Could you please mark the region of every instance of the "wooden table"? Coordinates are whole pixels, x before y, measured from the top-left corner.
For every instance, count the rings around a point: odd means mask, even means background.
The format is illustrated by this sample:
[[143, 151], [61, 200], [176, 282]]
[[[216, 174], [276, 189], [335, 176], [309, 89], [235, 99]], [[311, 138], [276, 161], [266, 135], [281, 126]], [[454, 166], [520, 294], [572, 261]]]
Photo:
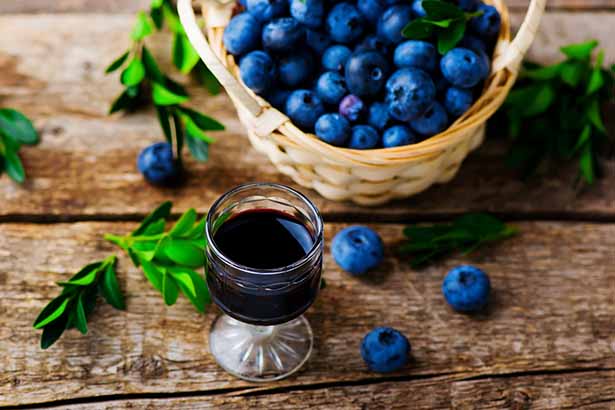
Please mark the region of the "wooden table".
[[[366, 222], [380, 232], [387, 246], [387, 261], [366, 280], [354, 279], [340, 270], [327, 254], [325, 271], [328, 287], [307, 314], [316, 333], [316, 353], [299, 375], [277, 383], [255, 385], [233, 378], [219, 368], [208, 353], [207, 333], [216, 309], [199, 316], [184, 299], [169, 308], [123, 254], [119, 261], [120, 282], [127, 295], [127, 310], [121, 313], [103, 304], [96, 311], [87, 336], [71, 331], [49, 350], [41, 352], [31, 321], [57, 290], [54, 282], [68, 277], [86, 263], [103, 258], [116, 250], [102, 239], [103, 232], [125, 233], [162, 200], [173, 199], [177, 213], [194, 206], [203, 214], [215, 198], [238, 183], [257, 180], [293, 184], [250, 147], [225, 95], [211, 97], [192, 85], [196, 105], [227, 124], [206, 165], [188, 161], [190, 179], [181, 189], [156, 189], [145, 184], [135, 168], [135, 157], [141, 148], [163, 137], [151, 110], [128, 116], [106, 116], [109, 103], [120, 90], [116, 76], [104, 77], [103, 68], [127, 46], [135, 12], [150, 0], [32, 0], [0, 2], [0, 105], [18, 108], [34, 119], [43, 136], [40, 146], [22, 150], [29, 177], [23, 188], [0, 178], [0, 407], [92, 409], [149, 408], [171, 409], [290, 408], [381, 409], [401, 408], [442, 409], [506, 408], [519, 409], [615, 409], [615, 161], [608, 163], [608, 176], [586, 192], [576, 192], [571, 183], [574, 167], [557, 170], [547, 178], [521, 183], [502, 163], [505, 144], [495, 136], [468, 158], [455, 180], [410, 199], [373, 209], [327, 201], [308, 191], [325, 215], [327, 240], [349, 222]], [[404, 222], [444, 220], [468, 210], [490, 210], [520, 227], [522, 235], [469, 257], [455, 256], [423, 271], [413, 271], [393, 254]], [[558, 0], [551, 3], [531, 56], [544, 62], [557, 58], [557, 45], [594, 37], [601, 39], [609, 62], [615, 60], [615, 0]], [[439, 289], [444, 273], [455, 264], [470, 262], [484, 268], [491, 276], [496, 295], [487, 313], [472, 317], [453, 313], [444, 302]], [[392, 374], [368, 373], [357, 348], [364, 334], [377, 325], [395, 326], [411, 339], [414, 360], [406, 369]], [[151, 44], [155, 51], [168, 56], [169, 36], [157, 35]], [[516, 24], [520, 21], [526, 0], [510, 1]]]

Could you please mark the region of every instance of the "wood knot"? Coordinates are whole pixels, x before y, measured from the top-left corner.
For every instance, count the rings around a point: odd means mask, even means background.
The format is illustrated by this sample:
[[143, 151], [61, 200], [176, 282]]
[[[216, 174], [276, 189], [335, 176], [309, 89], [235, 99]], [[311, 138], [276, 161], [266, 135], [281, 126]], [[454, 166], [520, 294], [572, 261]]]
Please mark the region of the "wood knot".
[[152, 356], [144, 357], [142, 356], [137, 358], [132, 362], [126, 365], [123, 373], [133, 374], [138, 373], [143, 380], [152, 378], [159, 377], [165, 373], [165, 368], [162, 359], [158, 356]]
[[531, 403], [532, 401], [528, 393], [522, 390], [514, 390], [510, 398], [510, 404], [509, 408], [512, 410], [529, 410], [531, 407]]

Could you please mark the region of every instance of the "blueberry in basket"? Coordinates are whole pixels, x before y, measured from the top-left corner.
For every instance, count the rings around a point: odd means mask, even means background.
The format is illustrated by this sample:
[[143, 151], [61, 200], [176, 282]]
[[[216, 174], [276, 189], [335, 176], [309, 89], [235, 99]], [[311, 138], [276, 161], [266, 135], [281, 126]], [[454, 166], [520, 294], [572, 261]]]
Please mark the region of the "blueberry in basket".
[[396, 0], [246, 0], [241, 13], [234, 15], [224, 31], [223, 44], [239, 66], [239, 76], [245, 85], [289, 117], [293, 124], [306, 133], [314, 133], [322, 142], [338, 147], [360, 150], [400, 147], [417, 143], [443, 132], [458, 118], [468, 111], [480, 95], [483, 83], [489, 75], [494, 44], [501, 27], [501, 17], [496, 9], [480, 0], [442, 0], [466, 15], [465, 34], [447, 49], [439, 48], [437, 35], [408, 38], [401, 32], [416, 19], [432, 17], [433, 4], [418, 0], [404, 2]]

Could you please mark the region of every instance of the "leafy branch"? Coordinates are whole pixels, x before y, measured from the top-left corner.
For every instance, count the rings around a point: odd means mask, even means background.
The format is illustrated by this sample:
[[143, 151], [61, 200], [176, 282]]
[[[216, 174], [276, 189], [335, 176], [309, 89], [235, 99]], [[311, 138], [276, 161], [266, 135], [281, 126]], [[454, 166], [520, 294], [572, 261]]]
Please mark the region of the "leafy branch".
[[490, 215], [481, 213], [465, 214], [450, 223], [443, 223], [428, 225], [415, 225], [406, 227], [403, 232], [408, 240], [399, 247], [400, 254], [412, 257], [410, 263], [413, 268], [423, 267], [434, 261], [455, 251], [460, 251], [464, 254], [470, 253], [487, 243], [498, 241], [513, 236], [518, 232], [516, 228], [510, 226]]
[[472, 18], [482, 15], [483, 11], [471, 12], [465, 12], [455, 4], [439, 0], [424, 0], [422, 3], [426, 16], [415, 19], [408, 23], [402, 31], [403, 36], [410, 39], [426, 39], [435, 36], [437, 39], [437, 47], [440, 54], [445, 54], [456, 46], [462, 39], [466, 30], [467, 22]]
[[22, 145], [36, 145], [39, 141], [39, 136], [33, 125], [29, 119], [21, 113], [12, 109], [0, 109], [0, 176], [4, 170], [9, 177], [18, 183], [23, 183], [25, 179], [25, 170], [19, 157], [18, 153]]
[[160, 125], [167, 141], [175, 147], [177, 157], [181, 165], [184, 142], [195, 159], [205, 162], [208, 158], [209, 146], [215, 140], [205, 132], [223, 130], [224, 126], [213, 118], [184, 106], [190, 98], [186, 88], [162, 72], [153, 55], [145, 44], [145, 39], [165, 26], [173, 33], [172, 59], [176, 68], [183, 74], [193, 74], [213, 95], [220, 91], [218, 83], [201, 60], [186, 36], [178, 16], [169, 0], [153, 0], [149, 13], [139, 12], [131, 34], [133, 45], [107, 67], [106, 74], [112, 73], [122, 68], [120, 79], [125, 89], [111, 105], [110, 114], [123, 110], [130, 111], [149, 103], [153, 103], [156, 109]]
[[532, 175], [542, 164], [552, 160], [561, 162], [577, 159], [579, 166], [579, 177], [590, 185], [602, 174], [600, 160], [601, 156], [613, 142], [603, 122], [601, 110], [602, 106], [613, 101], [613, 90], [615, 86], [615, 65], [609, 70], [602, 67], [604, 62], [604, 52], [600, 50], [592, 64], [592, 55], [599, 42], [594, 40], [583, 43], [570, 45], [560, 48], [566, 59], [558, 63], [548, 66], [526, 63], [518, 81], [495, 119], [506, 126], [512, 142], [507, 161], [510, 166], [521, 171], [524, 177]]

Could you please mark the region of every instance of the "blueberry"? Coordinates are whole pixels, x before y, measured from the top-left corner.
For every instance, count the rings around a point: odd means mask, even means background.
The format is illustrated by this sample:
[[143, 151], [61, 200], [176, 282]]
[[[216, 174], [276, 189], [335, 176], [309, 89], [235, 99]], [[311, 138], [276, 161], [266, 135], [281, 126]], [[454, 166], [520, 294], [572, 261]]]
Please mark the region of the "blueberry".
[[410, 5], [395, 5], [390, 7], [383, 13], [378, 22], [378, 26], [377, 30], [380, 37], [387, 42], [396, 44], [401, 42], [404, 39], [401, 33], [403, 29], [412, 19], [412, 11]]
[[318, 96], [315, 95], [312, 91], [301, 89], [292, 92], [287, 99], [286, 104], [285, 111], [295, 125], [308, 132], [312, 130], [316, 121], [325, 111], [324, 105]]
[[480, 0], [458, 0], [458, 6], [463, 10], [468, 12], [472, 12], [476, 10], [480, 2]]
[[437, 62], [437, 53], [435, 48], [432, 44], [425, 41], [415, 40], [408, 40], [396, 46], [394, 53], [394, 64], [398, 67], [414, 67], [422, 69], [429, 72], [433, 72], [435, 70]]
[[350, 123], [343, 117], [336, 113], [329, 113], [321, 116], [317, 121], [315, 125], [315, 132], [318, 138], [332, 145], [339, 146], [344, 146], [349, 138], [350, 130]]
[[412, 3], [412, 11], [415, 17], [425, 17], [427, 14], [423, 6], [422, 1], [424, 0], [414, 0]]
[[267, 95], [267, 101], [275, 108], [281, 111], [284, 111], [285, 105], [287, 99], [291, 91], [276, 87]]
[[386, 84], [386, 90], [385, 101], [388, 106], [390, 115], [394, 118], [403, 121], [408, 121], [418, 117], [424, 113], [433, 104], [436, 93], [436, 88], [431, 78], [425, 71], [415, 68], [403, 68], [396, 71], [389, 79]]
[[451, 50], [444, 55], [440, 62], [440, 68], [443, 75], [451, 84], [463, 88], [470, 88], [478, 84], [483, 73], [482, 63], [478, 55], [474, 52], [468, 49], [458, 47]]
[[339, 73], [335, 71], [327, 71], [318, 78], [316, 85], [316, 93], [324, 103], [337, 106], [341, 100], [347, 93], [346, 83], [344, 77]]
[[389, 122], [390, 118], [388, 111], [388, 107], [385, 103], [381, 102], [375, 102], [369, 107], [367, 123], [378, 130], [383, 130]]
[[445, 93], [447, 89], [451, 87], [451, 85], [438, 71], [434, 76], [433, 80], [436, 87], [436, 90], [437, 96], [441, 98]]
[[365, 51], [352, 54], [347, 62], [345, 68], [345, 77], [348, 90], [352, 93], [359, 96], [374, 96], [378, 94], [384, 85], [389, 72], [389, 65], [385, 57], [377, 51]]
[[278, 59], [278, 64], [279, 78], [281, 83], [289, 87], [296, 87], [305, 82], [310, 78], [312, 66], [312, 58], [307, 52], [302, 52], [296, 53], [289, 54]]
[[342, 71], [344, 68], [346, 62], [351, 55], [351, 51], [348, 47], [341, 45], [333, 45], [326, 49], [322, 55], [322, 65], [326, 70], [337, 71]]
[[282, 17], [267, 23], [262, 30], [262, 44], [267, 49], [275, 51], [296, 51], [295, 46], [300, 43], [304, 36], [304, 28], [300, 25], [298, 21], [291, 17]]
[[365, 336], [361, 344], [361, 355], [370, 370], [382, 373], [387, 372], [391, 372], [402, 369], [408, 363], [411, 350], [411, 346], [407, 338], [400, 332], [392, 328], [386, 327], [379, 327], [374, 329]]
[[256, 93], [261, 94], [265, 93], [273, 84], [275, 80], [277, 72], [275, 64], [270, 56], [264, 51], [257, 50], [249, 53], [241, 59], [239, 69], [240, 67], [240, 76], [245, 85]]
[[330, 37], [325, 33], [316, 30], [306, 29], [305, 32], [305, 41], [308, 47], [310, 48], [319, 55], [322, 55], [331, 43]]
[[480, 74], [480, 79], [484, 79], [488, 77], [490, 72], [490, 60], [486, 53], [482, 50], [481, 51], [480, 49], [475, 51], [475, 52], [479, 58]]
[[177, 161], [174, 159], [172, 146], [166, 142], [159, 142], [151, 145], [143, 149], [140, 153], [137, 160], [137, 167], [148, 182], [158, 185], [172, 185], [178, 181], [180, 174], [180, 168]]
[[459, 43], [459, 47], [467, 48], [473, 51], [481, 50], [486, 53], [487, 51], [487, 46], [483, 40], [473, 35], [466, 33], [462, 39]]
[[247, 0], [246, 2], [247, 10], [254, 18], [261, 22], [267, 22], [277, 17], [284, 15], [287, 9], [288, 0]]
[[385, 56], [389, 54], [389, 49], [388, 45], [380, 38], [374, 34], [369, 34], [360, 42], [356, 46], [354, 50], [356, 52], [354, 53], [363, 51], [372, 50], [380, 52], [381, 54]]
[[361, 116], [364, 110], [365, 106], [362, 100], [356, 95], [351, 94], [344, 97], [341, 101], [339, 105], [339, 113], [349, 121], [354, 122], [358, 120]]
[[412, 129], [424, 137], [429, 137], [437, 134], [445, 130], [448, 125], [448, 116], [446, 111], [439, 102], [434, 102], [430, 108], [422, 115], [409, 123]]
[[408, 127], [404, 125], [395, 125], [384, 131], [382, 138], [382, 145], [386, 148], [409, 145], [418, 142], [418, 140], [416, 137]]
[[355, 225], [341, 230], [333, 239], [331, 243], [331, 252], [334, 259], [339, 266], [344, 270], [354, 275], [363, 275], [369, 270], [374, 268], [382, 261], [384, 253], [383, 243], [379, 235], [371, 229], [365, 226], [359, 226]]
[[335, 42], [344, 43], [351, 43], [362, 35], [364, 27], [364, 21], [362, 16], [354, 5], [346, 2], [335, 4], [328, 15], [326, 21], [326, 28], [328, 33]]
[[372, 24], [376, 24], [381, 14], [383, 13], [387, 6], [386, 0], [357, 0], [357, 7], [365, 19], [367, 21]]
[[473, 266], [467, 265], [461, 265], [449, 271], [446, 276], [442, 284], [442, 291], [447, 302], [455, 311], [462, 312], [474, 312], [480, 310], [486, 306], [490, 290], [490, 282], [489, 278], [485, 272]]
[[350, 141], [349, 139], [348, 147], [354, 149], [370, 149], [376, 147], [379, 141], [379, 135], [376, 129], [368, 125], [357, 125], [352, 127]]
[[469, 20], [468, 25], [471, 31], [482, 37], [489, 38], [494, 38], [499, 34], [501, 25], [501, 18], [499, 13], [496, 8], [490, 5], [480, 4], [476, 10], [484, 12], [480, 16], [474, 17]]
[[325, 15], [325, 6], [323, 0], [291, 0], [290, 5], [290, 15], [307, 27], [312, 28], [317, 28], [321, 26]]
[[455, 87], [451, 87], [446, 90], [444, 100], [444, 105], [448, 113], [455, 118], [459, 117], [467, 111], [471, 106], [473, 102], [473, 96], [471, 90]]
[[237, 15], [232, 18], [224, 30], [223, 37], [223, 43], [228, 52], [237, 56], [242, 55], [259, 47], [260, 43], [260, 39], [261, 25], [253, 16], [247, 13], [243, 13]]

